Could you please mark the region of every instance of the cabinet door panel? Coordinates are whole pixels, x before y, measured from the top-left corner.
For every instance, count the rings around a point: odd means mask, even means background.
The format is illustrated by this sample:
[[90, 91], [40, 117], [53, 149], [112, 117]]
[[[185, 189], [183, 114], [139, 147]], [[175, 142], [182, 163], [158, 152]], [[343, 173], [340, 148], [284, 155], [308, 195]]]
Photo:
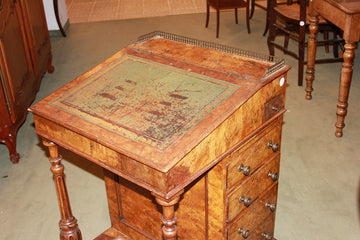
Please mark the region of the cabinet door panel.
[[[3, 131], [3, 129], [6, 124], [6, 123], [11, 122], [10, 116], [12, 112], [12, 110], [10, 106], [8, 94], [6, 91], [5, 78], [4, 80], [3, 72], [0, 65], [0, 116], [1, 114], [0, 121], [0, 133], [4, 132]], [[1, 56], [1, 52], [0, 54]]]
[[14, 123], [17, 117], [23, 113], [23, 108], [27, 106], [29, 90], [34, 82], [34, 78], [32, 68], [30, 56], [28, 52], [28, 47], [26, 41], [24, 30], [22, 24], [21, 11], [17, 2], [11, 2], [11, 4], [7, 5], [8, 9], [8, 14], [5, 15], [4, 23], [5, 23], [1, 29], [0, 38], [0, 64], [3, 76], [3, 87], [6, 92], [7, 101], [10, 105], [11, 115]]
[[45, 15], [43, 7], [42, 0], [20, 0], [22, 11], [24, 18], [24, 22], [26, 33], [30, 46], [30, 51], [33, 65], [34, 69], [36, 75], [40, 75], [44, 74], [47, 68], [47, 63], [49, 59], [50, 45], [50, 41], [47, 26]]
[[17, 131], [26, 118], [27, 113], [27, 109], [35, 97], [40, 85], [41, 79], [47, 69], [53, 71], [51, 64], [51, 59], [50, 44], [45, 17], [43, 9], [42, 0], [0, 0], [0, 143], [5, 143], [9, 150], [10, 160], [14, 163], [18, 163], [20, 156], [16, 150], [16, 139]]

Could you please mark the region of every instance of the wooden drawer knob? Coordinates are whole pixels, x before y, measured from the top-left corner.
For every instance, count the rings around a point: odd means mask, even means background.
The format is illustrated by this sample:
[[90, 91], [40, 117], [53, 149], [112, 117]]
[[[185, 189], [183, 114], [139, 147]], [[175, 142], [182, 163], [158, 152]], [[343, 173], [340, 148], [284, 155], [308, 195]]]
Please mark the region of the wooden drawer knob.
[[271, 203], [268, 201], [265, 205], [265, 207], [270, 209], [272, 213], [273, 212], [274, 212], [276, 208], [276, 204], [275, 203]]
[[260, 235], [267, 240], [272, 240], [273, 238], [272, 239], [272, 235], [273, 234], [264, 232]]
[[241, 227], [241, 228], [238, 229], [238, 234], [240, 234], [245, 240], [249, 235], [249, 230], [246, 229], [246, 230]]
[[241, 196], [239, 199], [240, 204], [241, 203], [245, 203], [243, 204], [247, 207], [251, 205], [251, 198], [249, 197], [246, 198], [245, 196]]
[[278, 173], [274, 172], [273, 174], [270, 170], [267, 175], [269, 177], [275, 182], [278, 178]]
[[242, 164], [238, 167], [238, 171], [241, 172], [242, 171], [245, 176], [248, 176], [250, 172], [250, 166], [245, 166]]
[[273, 152], [277, 152], [279, 149], [279, 144], [277, 143], [272, 143], [272, 141], [269, 141], [267, 145], [267, 147], [272, 149]]

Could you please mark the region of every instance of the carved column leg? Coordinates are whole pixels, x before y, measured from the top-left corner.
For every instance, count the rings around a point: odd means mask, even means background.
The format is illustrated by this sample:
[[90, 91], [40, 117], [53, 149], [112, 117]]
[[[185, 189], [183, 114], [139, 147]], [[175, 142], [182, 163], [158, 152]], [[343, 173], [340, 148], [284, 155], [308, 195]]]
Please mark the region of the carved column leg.
[[342, 130], [345, 127], [344, 120], [347, 112], [348, 100], [349, 93], [352, 75], [352, 70], [354, 55], [354, 50], [356, 47], [355, 43], [346, 43], [344, 47], [345, 51], [343, 55], [344, 61], [342, 65], [340, 84], [338, 101], [336, 114], [337, 114], [336, 131], [335, 133], [336, 137], [340, 137], [343, 135]]
[[312, 95], [311, 95], [313, 90], [312, 85], [314, 78], [315, 69], [316, 49], [317, 42], [316, 37], [318, 30], [318, 24], [319, 20], [318, 15], [316, 16], [311, 16], [309, 20], [310, 20], [309, 30], [308, 49], [308, 56], [306, 74], [306, 78], [305, 76], [306, 82], [306, 89], [305, 87], [306, 94], [305, 98], [308, 100], [312, 100]]
[[180, 196], [182, 192], [180, 192], [172, 198], [170, 199], [166, 199], [161, 197], [154, 194], [153, 194], [156, 198], [156, 202], [160, 205], [162, 206], [163, 212], [162, 221], [163, 225], [162, 230], [163, 239], [166, 240], [176, 240], [177, 238], [177, 228], [176, 223], [177, 217], [176, 219], [174, 207], [179, 201], [180, 200]]
[[52, 142], [43, 141], [43, 144], [48, 147], [50, 155], [49, 160], [51, 164], [51, 171], [52, 171], [56, 188], [58, 199], [60, 211], [61, 219], [59, 223], [60, 229], [60, 240], [81, 240], [82, 236], [77, 224], [77, 220], [72, 214], [71, 208], [66, 186], [64, 172], [64, 167], [61, 163], [62, 158], [59, 154], [57, 145]]

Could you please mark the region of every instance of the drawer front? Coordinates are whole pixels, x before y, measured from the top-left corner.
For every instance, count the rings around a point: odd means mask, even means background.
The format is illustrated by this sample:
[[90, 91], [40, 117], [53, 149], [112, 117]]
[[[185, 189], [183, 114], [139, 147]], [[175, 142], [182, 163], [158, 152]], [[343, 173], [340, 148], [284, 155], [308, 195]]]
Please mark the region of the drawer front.
[[280, 94], [268, 100], [264, 105], [264, 109], [263, 122], [265, 122], [275, 115], [280, 111], [284, 109], [284, 94]]
[[234, 152], [230, 155], [228, 159], [227, 172], [227, 189], [229, 190], [240, 183], [241, 181], [245, 180], [251, 176], [254, 172], [257, 169], [266, 161], [280, 151], [281, 133], [282, 126], [282, 122], [280, 120], [276, 125], [269, 129], [267, 129], [263, 132], [255, 139], [247, 144], [247, 146], [240, 149]]
[[231, 221], [243, 210], [250, 207], [265, 190], [274, 183], [278, 181], [279, 169], [280, 154], [278, 153], [269, 161], [256, 171], [245, 181], [237, 188], [228, 195], [226, 200], [227, 206], [227, 222]]
[[265, 193], [261, 195], [257, 201], [255, 202], [242, 214], [232, 223], [227, 227], [227, 239], [231, 240], [238, 239], [252, 239], [256, 240], [261, 239], [273, 239], [273, 235], [275, 218], [277, 195], [278, 184], [276, 183], [267, 189]]

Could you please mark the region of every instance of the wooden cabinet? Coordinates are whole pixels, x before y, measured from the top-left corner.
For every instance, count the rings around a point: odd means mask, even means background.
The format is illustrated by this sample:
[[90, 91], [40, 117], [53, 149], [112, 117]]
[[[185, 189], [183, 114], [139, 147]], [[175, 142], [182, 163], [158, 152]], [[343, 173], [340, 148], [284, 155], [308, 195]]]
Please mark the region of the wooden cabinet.
[[0, 75], [1, 79], [0, 92], [0, 112], [1, 116], [0, 125], [0, 140], [7, 145], [10, 155], [10, 159], [13, 163], [17, 163], [20, 157], [16, 150], [16, 135], [18, 129], [25, 119], [28, 107], [34, 99], [39, 88], [41, 79], [46, 71], [52, 72], [50, 46], [50, 42], [42, 2], [41, 0], [28, 1], [20, 0], [0, 0]]
[[60, 236], [80, 240], [81, 235], [76, 218], [72, 216], [58, 146], [68, 149], [105, 168], [105, 181], [111, 221], [111, 226], [95, 240], [114, 239], [195, 240], [273, 239], [280, 158], [282, 121], [284, 112], [287, 66], [281, 60], [225, 46], [160, 32], [154, 32], [139, 39], [138, 43], [129, 46], [66, 85], [31, 107], [34, 117], [36, 132], [49, 149], [56, 187], [60, 199], [61, 227]]
[[49, 59], [51, 59], [50, 42], [49, 35], [47, 27], [46, 19], [42, 0], [35, 0], [31, 1], [25, 0], [19, 0], [21, 4], [22, 8], [22, 14], [25, 20], [24, 22], [27, 39], [29, 43], [30, 52], [32, 60], [33, 68], [36, 76], [42, 76], [46, 70], [51, 72], [54, 70]]

